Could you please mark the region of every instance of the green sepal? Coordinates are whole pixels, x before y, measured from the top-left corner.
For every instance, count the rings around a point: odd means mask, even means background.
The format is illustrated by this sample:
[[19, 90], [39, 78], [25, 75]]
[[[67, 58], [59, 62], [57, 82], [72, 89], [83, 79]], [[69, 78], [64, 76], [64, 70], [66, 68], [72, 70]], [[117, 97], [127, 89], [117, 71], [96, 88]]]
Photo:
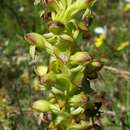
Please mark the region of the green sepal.
[[76, 52], [75, 54], [70, 57], [70, 60], [71, 64], [81, 64], [88, 63], [92, 61], [92, 58], [88, 52]]
[[53, 53], [53, 47], [44, 37], [44, 36], [37, 33], [32, 33], [34, 32], [30, 33], [29, 33], [24, 36], [25, 40], [27, 41], [32, 45], [34, 45], [38, 48], [42, 49], [46, 49], [49, 53]]
[[48, 101], [42, 100], [37, 100], [39, 101], [35, 101], [33, 104], [32, 108], [37, 111], [44, 112], [49, 112], [50, 110], [49, 106], [50, 108], [50, 103]]

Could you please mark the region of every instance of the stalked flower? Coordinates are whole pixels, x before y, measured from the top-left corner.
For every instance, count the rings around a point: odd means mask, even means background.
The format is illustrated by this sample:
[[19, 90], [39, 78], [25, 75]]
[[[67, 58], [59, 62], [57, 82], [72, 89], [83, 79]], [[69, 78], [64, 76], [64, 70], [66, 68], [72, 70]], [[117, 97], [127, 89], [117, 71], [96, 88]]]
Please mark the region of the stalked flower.
[[49, 24], [49, 29], [52, 33], [56, 34], [60, 34], [64, 31], [65, 27], [66, 26], [62, 23], [58, 21], [52, 21], [54, 22], [49, 22], [48, 26]]
[[50, 108], [48, 107], [50, 107], [50, 103], [47, 101], [43, 100], [39, 100], [35, 102], [34, 101], [32, 108], [35, 110], [42, 112], [49, 112]]
[[70, 57], [71, 64], [79, 64], [88, 63], [92, 61], [92, 58], [88, 52], [78, 52], [76, 53]]

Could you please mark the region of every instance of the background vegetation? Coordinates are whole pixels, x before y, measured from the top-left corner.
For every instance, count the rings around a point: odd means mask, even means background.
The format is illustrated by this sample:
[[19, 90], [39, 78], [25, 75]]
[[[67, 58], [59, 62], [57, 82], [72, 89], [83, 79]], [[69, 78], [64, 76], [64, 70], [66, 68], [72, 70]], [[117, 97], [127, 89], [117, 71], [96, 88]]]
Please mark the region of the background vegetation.
[[[36, 99], [43, 94], [38, 89], [37, 79], [34, 74], [33, 65], [44, 61], [40, 60], [45, 58], [45, 55], [40, 53], [35, 60], [31, 61], [28, 51], [28, 44], [24, 41], [23, 36], [25, 34], [32, 31], [35, 32], [42, 33], [46, 31], [46, 23], [44, 19], [40, 17], [42, 6], [34, 6], [33, 0], [1, 0], [0, 5], [0, 72], [0, 130], [33, 130], [42, 129], [41, 125], [39, 125], [35, 114], [31, 111], [31, 107], [32, 101]], [[103, 126], [104, 130], [130, 130], [130, 71], [130, 44], [129, 46], [130, 38], [130, 3], [122, 0], [104, 0], [102, 1], [98, 1], [93, 8], [94, 12], [88, 28], [88, 32], [84, 37], [88, 41], [81, 44], [81, 49], [88, 51], [95, 57], [99, 58], [105, 62], [105, 66], [100, 73], [98, 80], [93, 81], [92, 84], [93, 88], [97, 90], [97, 93], [93, 96], [95, 96], [97, 100], [102, 100], [103, 104], [102, 109], [102, 115], [100, 121]]]

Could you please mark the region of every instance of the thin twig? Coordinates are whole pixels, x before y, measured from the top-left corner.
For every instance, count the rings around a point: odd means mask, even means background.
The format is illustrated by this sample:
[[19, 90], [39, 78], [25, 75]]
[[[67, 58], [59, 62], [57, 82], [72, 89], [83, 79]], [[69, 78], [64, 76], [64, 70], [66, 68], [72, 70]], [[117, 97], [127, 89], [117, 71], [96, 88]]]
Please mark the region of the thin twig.
[[122, 70], [122, 69], [109, 66], [104, 66], [104, 69], [109, 70], [114, 73], [127, 76], [130, 77], [130, 72], [126, 70]]

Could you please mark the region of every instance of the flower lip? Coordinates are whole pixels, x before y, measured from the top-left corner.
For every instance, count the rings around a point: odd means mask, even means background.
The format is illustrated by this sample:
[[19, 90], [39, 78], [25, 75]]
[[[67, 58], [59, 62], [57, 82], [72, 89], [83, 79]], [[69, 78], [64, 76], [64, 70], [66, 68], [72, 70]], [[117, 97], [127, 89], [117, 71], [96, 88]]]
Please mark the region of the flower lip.
[[60, 27], [64, 28], [66, 26], [64, 24], [58, 21], [52, 21], [48, 23], [49, 26]]

